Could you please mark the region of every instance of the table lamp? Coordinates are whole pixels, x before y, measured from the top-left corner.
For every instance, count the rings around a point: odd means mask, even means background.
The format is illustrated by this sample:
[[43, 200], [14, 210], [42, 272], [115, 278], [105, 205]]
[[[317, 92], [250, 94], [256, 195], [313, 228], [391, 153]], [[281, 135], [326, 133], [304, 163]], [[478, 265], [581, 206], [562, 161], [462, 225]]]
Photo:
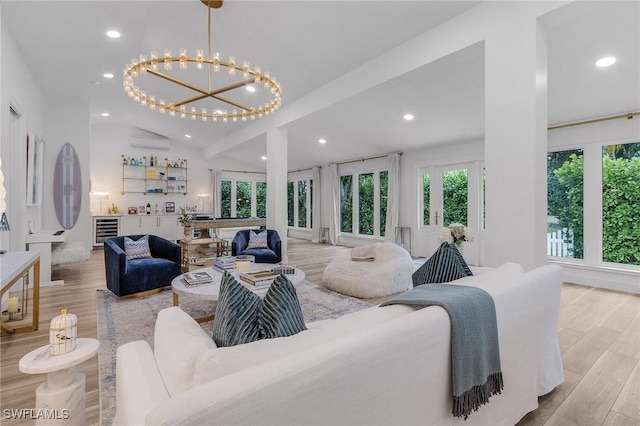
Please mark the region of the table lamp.
[[99, 208], [99, 214], [103, 214], [102, 205], [103, 201], [109, 199], [109, 192], [103, 191], [95, 191], [94, 194], [95, 198], [99, 200], [100, 201]]

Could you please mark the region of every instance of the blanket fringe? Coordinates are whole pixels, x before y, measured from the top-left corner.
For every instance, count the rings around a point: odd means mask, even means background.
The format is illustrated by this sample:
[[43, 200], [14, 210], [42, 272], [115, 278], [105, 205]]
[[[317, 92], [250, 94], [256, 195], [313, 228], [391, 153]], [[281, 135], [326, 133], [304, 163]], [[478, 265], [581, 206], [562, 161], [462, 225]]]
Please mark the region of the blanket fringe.
[[463, 417], [465, 421], [471, 413], [478, 410], [482, 405], [486, 404], [491, 396], [498, 394], [500, 394], [504, 387], [503, 378], [501, 371], [488, 376], [487, 380], [484, 384], [475, 386], [461, 394], [463, 395], [453, 397], [453, 407], [452, 412], [455, 417]]

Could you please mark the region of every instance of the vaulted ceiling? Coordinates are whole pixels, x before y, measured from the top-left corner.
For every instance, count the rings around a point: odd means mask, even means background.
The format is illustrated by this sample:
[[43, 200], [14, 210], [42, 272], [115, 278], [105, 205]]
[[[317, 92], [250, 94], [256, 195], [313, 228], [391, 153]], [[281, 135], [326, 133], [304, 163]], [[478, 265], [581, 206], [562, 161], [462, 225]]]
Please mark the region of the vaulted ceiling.
[[[197, 0], [176, 1], [0, 1], [2, 16], [48, 105], [88, 105], [93, 125], [107, 123], [142, 128], [167, 136], [172, 142], [206, 148], [250, 123], [208, 123], [164, 116], [133, 103], [122, 90], [122, 69], [139, 54], [170, 49], [177, 54], [182, 46], [192, 55], [196, 48], [207, 49], [207, 9]], [[480, 2], [438, 1], [228, 1], [212, 15], [213, 50], [220, 51], [223, 58], [233, 54], [239, 62], [247, 60], [276, 76], [283, 86], [283, 106], [288, 104], [404, 42], [477, 5]], [[289, 170], [293, 170], [319, 164], [413, 148], [482, 138], [484, 133], [484, 50], [480, 43], [304, 117], [289, 125]], [[640, 109], [640, 2], [587, 1], [570, 3], [542, 20], [548, 26], [549, 100], [549, 122], [553, 124]], [[259, 137], [221, 153], [220, 157], [242, 162], [249, 170], [265, 168], [258, 156], [266, 152], [265, 139]], [[606, 54], [618, 57], [616, 65], [608, 69], [596, 69], [594, 62]], [[104, 35], [108, 29], [118, 29], [123, 36], [113, 41]], [[417, 118], [409, 124], [401, 118], [408, 111]], [[116, 75], [109, 81], [101, 76], [107, 71]], [[326, 138], [327, 145], [318, 146], [317, 138]]]

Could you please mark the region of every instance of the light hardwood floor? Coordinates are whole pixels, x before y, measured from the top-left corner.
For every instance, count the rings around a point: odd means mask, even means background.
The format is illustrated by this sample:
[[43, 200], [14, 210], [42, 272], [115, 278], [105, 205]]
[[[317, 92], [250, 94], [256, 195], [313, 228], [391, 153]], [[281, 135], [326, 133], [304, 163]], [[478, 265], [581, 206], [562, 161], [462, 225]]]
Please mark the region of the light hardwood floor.
[[[640, 296], [569, 284], [563, 284], [559, 335], [565, 370], [565, 382], [548, 395], [540, 398], [540, 407], [525, 417], [518, 425], [640, 425]], [[0, 423], [4, 425], [33, 424], [35, 421], [7, 419], [5, 410], [35, 408], [35, 388], [46, 379], [44, 375], [27, 375], [18, 371], [18, 360], [26, 353], [48, 343], [49, 320], [65, 307], [79, 317], [78, 337], [96, 337], [96, 319], [95, 290], [105, 288], [103, 251], [93, 250], [90, 260], [54, 272], [54, 279], [65, 279], [65, 286], [42, 288], [41, 293], [40, 321], [39, 330], [15, 335], [2, 336], [0, 347]], [[288, 243], [290, 261], [305, 271], [308, 281], [319, 283], [325, 266], [337, 253], [349, 248], [312, 243], [291, 238]], [[86, 424], [98, 424], [98, 363], [96, 356], [77, 368], [86, 375]]]

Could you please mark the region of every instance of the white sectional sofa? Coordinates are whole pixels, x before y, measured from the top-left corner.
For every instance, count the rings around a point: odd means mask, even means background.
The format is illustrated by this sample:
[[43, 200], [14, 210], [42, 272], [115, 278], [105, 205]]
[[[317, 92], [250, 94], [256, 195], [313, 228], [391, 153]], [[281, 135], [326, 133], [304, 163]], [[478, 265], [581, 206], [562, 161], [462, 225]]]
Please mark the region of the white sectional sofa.
[[504, 389], [465, 421], [451, 415], [450, 328], [448, 315], [441, 307], [431, 307], [419, 310], [399, 305], [369, 308], [337, 319], [308, 324], [309, 329], [291, 337], [259, 341], [234, 347], [216, 348], [210, 336], [192, 319], [176, 306], [160, 312], [156, 324], [153, 349], [144, 341], [131, 342], [118, 348], [116, 380], [117, 408], [115, 425], [434, 425], [513, 425], [538, 406], [537, 397], [551, 391], [564, 380], [557, 335], [562, 272], [558, 266], [545, 266], [525, 273], [518, 264], [505, 264], [498, 268], [453, 282], [484, 288], [495, 299]]

